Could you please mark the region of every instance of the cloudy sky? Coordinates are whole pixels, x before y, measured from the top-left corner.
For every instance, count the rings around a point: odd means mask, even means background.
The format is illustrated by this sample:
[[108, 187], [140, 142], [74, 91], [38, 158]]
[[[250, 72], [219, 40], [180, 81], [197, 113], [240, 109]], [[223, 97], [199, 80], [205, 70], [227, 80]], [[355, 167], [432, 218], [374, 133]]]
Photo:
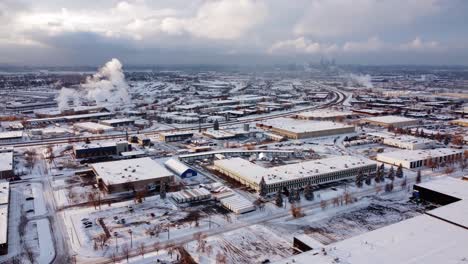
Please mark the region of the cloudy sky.
[[33, 65], [98, 65], [115, 56], [127, 64], [261, 64], [317, 61], [322, 57], [336, 59], [338, 63], [369, 64], [468, 64], [468, 1], [462, 0], [195, 0], [129, 0], [125, 1], [107, 0], [82, 0], [78, 1], [50, 0], [0, 0], [0, 64]]

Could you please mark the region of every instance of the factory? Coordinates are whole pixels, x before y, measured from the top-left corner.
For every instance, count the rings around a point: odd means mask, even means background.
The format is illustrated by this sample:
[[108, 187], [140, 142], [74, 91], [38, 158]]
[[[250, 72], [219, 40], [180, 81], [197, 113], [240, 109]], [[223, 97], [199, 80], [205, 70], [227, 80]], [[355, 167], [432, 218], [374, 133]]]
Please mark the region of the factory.
[[214, 169], [219, 172], [238, 181], [244, 185], [257, 191], [260, 190], [260, 182], [262, 178], [265, 180], [266, 188], [269, 193], [286, 188], [301, 188], [308, 184], [323, 184], [353, 178], [361, 172], [365, 175], [373, 175], [377, 167], [376, 162], [367, 159], [350, 156], [335, 157], [308, 161], [295, 164], [290, 164], [276, 167], [266, 168], [246, 160], [238, 157], [234, 158], [217, 160], [214, 161]]
[[342, 119], [351, 118], [358, 115], [354, 113], [347, 111], [325, 110], [316, 110], [314, 111], [308, 111], [297, 114], [297, 118], [299, 119], [306, 120], [338, 120]]
[[0, 255], [4, 255], [8, 253], [8, 227], [9, 207], [10, 195], [9, 182], [5, 181], [0, 181]]
[[405, 150], [382, 153], [378, 154], [376, 158], [379, 161], [397, 166], [401, 165], [406, 168], [410, 169], [428, 166], [449, 161], [455, 161], [461, 159], [463, 155], [463, 150], [454, 149], [448, 148], [437, 148], [439, 149], [415, 150]]
[[361, 123], [369, 124], [378, 126], [383, 127], [393, 127], [397, 128], [416, 125], [420, 122], [418, 120], [404, 117], [400, 116], [386, 115], [388, 116], [382, 116], [365, 118], [361, 120]]
[[92, 144], [94, 143], [86, 144], [74, 145], [73, 149], [75, 157], [78, 158], [104, 157], [106, 156], [119, 155], [123, 152], [127, 152], [131, 150], [131, 144], [125, 141], [120, 142], [116, 142], [98, 143]]
[[301, 139], [315, 137], [321, 137], [328, 136], [351, 133], [355, 132], [354, 126], [346, 125], [329, 121], [308, 121], [289, 118], [277, 118], [275, 119], [268, 120], [263, 123], [257, 125], [270, 131], [290, 139]]
[[170, 183], [173, 179], [173, 174], [161, 165], [150, 158], [144, 157], [145, 158], [129, 159], [91, 164], [92, 169], [96, 176], [97, 182], [109, 193], [115, 193], [136, 190], [154, 190], [159, 191], [162, 183]]

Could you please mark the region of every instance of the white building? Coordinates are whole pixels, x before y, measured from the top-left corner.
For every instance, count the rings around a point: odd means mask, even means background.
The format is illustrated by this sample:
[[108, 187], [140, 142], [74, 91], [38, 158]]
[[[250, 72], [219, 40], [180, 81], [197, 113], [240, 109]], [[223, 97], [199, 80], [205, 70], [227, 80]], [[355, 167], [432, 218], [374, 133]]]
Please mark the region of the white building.
[[351, 133], [355, 132], [354, 126], [346, 125], [329, 121], [317, 121], [301, 120], [289, 118], [277, 118], [273, 119], [267, 120], [260, 125], [278, 134], [291, 139], [300, 139], [314, 137], [321, 137], [342, 134]]
[[332, 120], [352, 117], [357, 115], [355, 113], [348, 111], [341, 111], [326, 109], [319, 109], [321, 110], [308, 111], [297, 114], [297, 118], [307, 120]]
[[463, 150], [447, 148], [437, 148], [439, 149], [417, 150], [405, 150], [382, 153], [378, 154], [376, 158], [379, 161], [398, 166], [401, 164], [404, 167], [409, 169], [421, 167], [425, 166], [429, 166], [431, 162], [435, 163], [439, 163], [461, 159], [463, 154]]
[[403, 149], [414, 150], [421, 149], [425, 149], [433, 147], [437, 144], [434, 140], [423, 138], [413, 137], [415, 136], [401, 135], [403, 136], [393, 137], [388, 137], [383, 139], [383, 144]]
[[248, 200], [238, 194], [234, 195], [220, 199], [220, 203], [225, 207], [230, 210], [236, 214], [241, 214], [253, 211], [256, 209], [254, 204]]
[[338, 181], [355, 177], [361, 171], [365, 174], [374, 174], [377, 167], [376, 162], [371, 160], [352, 156], [339, 156], [335, 157], [316, 160], [312, 160], [295, 164], [291, 164], [268, 168], [263, 167], [241, 158], [236, 158], [217, 160], [214, 161], [214, 169], [232, 178], [249, 187], [258, 191], [260, 190], [259, 184], [262, 178], [265, 180], [267, 191], [271, 193], [283, 188], [298, 188], [303, 187], [308, 184], [323, 184]]
[[9, 182], [4, 181], [0, 181], [0, 255], [3, 255], [8, 253], [8, 227], [9, 209], [9, 205], [10, 193]]
[[401, 127], [417, 125], [419, 121], [416, 119], [409, 118], [400, 116], [388, 115], [386, 116], [370, 117], [362, 119], [361, 122], [375, 125], [384, 127], [388, 127], [392, 126], [396, 128]]
[[96, 176], [97, 181], [110, 193], [120, 192], [132, 190], [151, 190], [158, 189], [163, 182], [168, 183], [173, 180], [173, 174], [164, 167], [150, 158], [146, 157], [144, 158], [128, 159], [115, 161], [96, 163], [92, 164], [91, 166]]
[[7, 131], [5, 132], [0, 132], [0, 142], [3, 143], [13, 143], [17, 142], [22, 141], [23, 137], [23, 131]]
[[6, 179], [14, 176], [14, 172], [13, 153], [12, 151], [6, 151], [4, 152], [0, 152], [0, 180], [2, 179]]

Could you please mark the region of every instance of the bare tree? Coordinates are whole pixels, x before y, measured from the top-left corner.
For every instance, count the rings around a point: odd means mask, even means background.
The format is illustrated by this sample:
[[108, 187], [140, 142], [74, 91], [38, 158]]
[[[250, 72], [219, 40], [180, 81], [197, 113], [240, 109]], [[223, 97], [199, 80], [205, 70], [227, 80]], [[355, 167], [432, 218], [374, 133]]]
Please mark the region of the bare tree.
[[130, 249], [127, 244], [124, 244], [122, 247], [122, 253], [125, 258], [126, 258], [127, 262], [128, 263], [130, 255]]
[[145, 247], [146, 247], [144, 243], [142, 242], [143, 243], [139, 243], [138, 246], [137, 250], [138, 250], [139, 255], [141, 255], [143, 259], [144, 257], [145, 251]]
[[304, 216], [304, 212], [303, 214], [302, 209], [301, 207], [296, 207], [295, 203], [291, 204], [291, 206], [290, 210], [291, 214], [293, 217], [294, 218], [299, 218]]
[[326, 209], [327, 205], [327, 201], [326, 200], [322, 200], [320, 203], [320, 208], [321, 206], [322, 210]]

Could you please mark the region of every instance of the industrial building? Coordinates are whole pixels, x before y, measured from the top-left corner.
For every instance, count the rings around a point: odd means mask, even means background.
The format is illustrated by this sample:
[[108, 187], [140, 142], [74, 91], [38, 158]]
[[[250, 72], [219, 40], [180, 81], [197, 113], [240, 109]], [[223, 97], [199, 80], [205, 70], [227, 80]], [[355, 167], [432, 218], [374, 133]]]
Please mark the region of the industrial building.
[[8, 240], [9, 208], [10, 195], [9, 182], [5, 181], [0, 181], [0, 255], [4, 255], [8, 253]]
[[182, 178], [197, 176], [197, 172], [180, 161], [174, 158], [170, 159], [165, 162], [165, 166], [170, 170], [174, 172], [177, 175]]
[[296, 117], [299, 119], [306, 120], [335, 120], [339, 119], [350, 118], [356, 116], [357, 116], [357, 114], [347, 111], [342, 111], [330, 110], [326, 109], [328, 110], [322, 110], [308, 111], [299, 113]]
[[376, 158], [379, 161], [398, 166], [401, 164], [404, 167], [409, 169], [422, 167], [425, 166], [430, 166], [432, 161], [433, 165], [434, 164], [450, 161], [453, 161], [461, 159], [463, 154], [463, 150], [447, 148], [437, 148], [439, 149], [416, 150], [405, 150], [382, 153], [378, 154]]
[[360, 121], [363, 123], [370, 124], [383, 127], [391, 127], [391, 126], [396, 128], [410, 126], [416, 125], [420, 122], [416, 119], [408, 118], [400, 116], [388, 115], [386, 116], [382, 116], [365, 118]]
[[3, 143], [12, 143], [19, 142], [23, 140], [23, 131], [6, 131], [4, 132], [0, 132], [0, 142]]
[[249, 212], [256, 210], [256, 208], [254, 204], [245, 198], [236, 193], [236, 194], [233, 195], [225, 198], [220, 199], [220, 203], [225, 207], [236, 214], [241, 214]]
[[290, 139], [301, 139], [315, 137], [319, 137], [343, 134], [356, 132], [354, 126], [346, 125], [329, 121], [308, 121], [289, 118], [277, 118], [275, 119], [268, 120], [261, 124], [256, 125], [267, 129], [277, 134], [281, 135]]
[[383, 139], [383, 144], [403, 149], [413, 150], [424, 149], [430, 148], [435, 146], [436, 142], [434, 140], [423, 138], [413, 137], [415, 136], [401, 135], [403, 136], [393, 137], [387, 137]]
[[12, 178], [14, 175], [14, 165], [13, 152], [11, 151], [4, 151], [0, 152], [0, 181], [1, 179], [5, 179]]
[[[416, 185], [414, 189], [421, 199], [445, 205], [428, 211], [421, 215], [344, 240], [327, 245], [323, 245], [311, 237], [307, 239], [301, 238], [301, 248], [309, 250], [274, 263], [282, 264], [335, 263], [347, 263], [351, 264], [370, 263], [390, 264], [397, 263], [417, 263], [436, 264], [443, 263], [450, 264], [463, 263], [468, 257], [466, 246], [468, 242], [468, 222], [466, 217], [468, 213], [468, 182], [443, 176], [439, 179]], [[454, 199], [448, 202], [440, 197], [450, 197]]]
[[323, 184], [353, 178], [361, 172], [365, 175], [373, 175], [377, 168], [376, 162], [367, 159], [350, 156], [340, 156], [316, 160], [312, 160], [299, 163], [267, 168], [261, 166], [241, 158], [222, 159], [214, 161], [214, 169], [221, 173], [234, 179], [244, 185], [257, 191], [260, 190], [260, 182], [262, 178], [265, 180], [267, 193], [275, 192], [284, 188], [300, 188], [309, 184]]
[[107, 126], [117, 127], [133, 125], [135, 121], [133, 119], [125, 118], [120, 118], [118, 119], [113, 119], [103, 120], [99, 121], [99, 123]]
[[76, 158], [81, 158], [102, 157], [115, 155], [119, 155], [123, 152], [127, 152], [131, 150], [131, 144], [125, 141], [117, 142], [95, 143], [75, 145], [73, 147], [74, 154]]
[[198, 188], [196, 189], [187, 189], [172, 193], [171, 198], [175, 200], [178, 203], [183, 203], [192, 202], [210, 199], [211, 198], [211, 194], [207, 189], [203, 188]]
[[182, 141], [188, 139], [190, 139], [193, 135], [193, 133], [189, 132], [168, 132], [164, 133], [161, 133], [160, 135], [160, 139], [165, 142], [173, 142]]
[[134, 190], [155, 190], [159, 191], [161, 184], [171, 182], [173, 179], [173, 174], [164, 167], [150, 158], [144, 157], [145, 158], [129, 159], [91, 164], [91, 166], [96, 176], [97, 181], [108, 193], [115, 193]]

